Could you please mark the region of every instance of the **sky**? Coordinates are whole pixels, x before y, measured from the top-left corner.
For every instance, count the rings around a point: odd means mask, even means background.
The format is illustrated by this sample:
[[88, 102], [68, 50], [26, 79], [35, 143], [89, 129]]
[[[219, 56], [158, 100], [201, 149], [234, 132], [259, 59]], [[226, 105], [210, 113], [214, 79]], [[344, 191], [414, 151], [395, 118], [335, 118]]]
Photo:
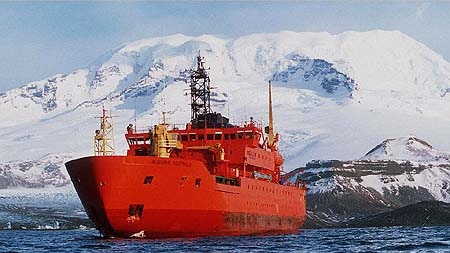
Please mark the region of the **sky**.
[[69, 73], [77, 69], [87, 67], [104, 53], [124, 43], [145, 38], [163, 36], [179, 33], [194, 36], [209, 34], [232, 38], [253, 33], [268, 33], [286, 30], [301, 32], [328, 32], [334, 34], [346, 31], [398, 30], [421, 42], [450, 61], [450, 1], [358, 1], [325, 1], [229, 2], [204, 1], [196, 2], [40, 2], [0, 2], [0, 93], [15, 88], [32, 81], [39, 80], [61, 73]]

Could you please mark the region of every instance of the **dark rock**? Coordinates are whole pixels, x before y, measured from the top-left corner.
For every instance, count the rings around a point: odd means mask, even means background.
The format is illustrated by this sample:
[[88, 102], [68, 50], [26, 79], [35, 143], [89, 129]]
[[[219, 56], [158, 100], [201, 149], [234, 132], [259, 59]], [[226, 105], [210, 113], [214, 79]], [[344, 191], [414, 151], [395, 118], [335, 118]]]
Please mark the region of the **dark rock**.
[[339, 226], [352, 227], [376, 227], [399, 226], [450, 226], [450, 203], [447, 203], [439, 201], [424, 201], [387, 212], [368, 216], [352, 220], [339, 224]]
[[311, 59], [294, 53], [289, 59], [288, 66], [282, 70], [275, 72], [272, 76], [271, 80], [285, 83], [291, 81], [295, 78], [295, 82], [304, 83], [319, 83], [319, 84], [323, 90], [330, 94], [335, 94], [336, 90], [342, 89], [350, 93], [357, 89], [357, 85], [352, 78], [334, 68], [333, 64], [322, 59]]

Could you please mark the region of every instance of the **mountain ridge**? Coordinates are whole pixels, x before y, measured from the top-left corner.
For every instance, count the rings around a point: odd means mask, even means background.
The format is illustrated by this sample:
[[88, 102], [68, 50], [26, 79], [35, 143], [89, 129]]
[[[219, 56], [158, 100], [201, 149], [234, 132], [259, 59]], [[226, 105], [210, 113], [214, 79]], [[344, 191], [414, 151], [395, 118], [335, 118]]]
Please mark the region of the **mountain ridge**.
[[420, 162], [438, 163], [439, 162], [444, 163], [448, 163], [450, 159], [450, 154], [441, 152], [434, 150], [433, 146], [425, 141], [420, 139], [415, 136], [408, 136], [410, 137], [391, 138], [384, 141], [369, 151], [366, 155], [361, 158], [363, 160], [400, 160]]
[[[97, 124], [93, 119], [104, 105], [120, 117], [116, 122], [120, 130], [136, 117], [137, 124], [141, 126], [149, 125], [159, 120], [161, 110], [167, 111], [172, 122], [181, 123], [188, 121], [188, 100], [184, 95], [185, 85], [183, 71], [193, 66], [195, 56], [200, 49], [209, 66], [213, 86], [217, 86], [214, 99], [214, 109], [224, 114], [230, 114], [235, 121], [244, 121], [250, 116], [266, 122], [266, 91], [263, 87], [268, 79], [274, 79], [274, 100], [275, 124], [281, 134], [280, 148], [286, 155], [286, 167], [295, 167], [314, 159], [352, 159], [359, 156], [376, 142], [389, 136], [402, 136], [412, 132], [435, 143], [439, 147], [450, 146], [450, 142], [437, 137], [449, 122], [443, 115], [450, 112], [447, 101], [440, 96], [450, 87], [450, 64], [424, 45], [397, 31], [376, 31], [366, 32], [346, 32], [338, 34], [322, 33], [301, 33], [286, 31], [267, 34], [255, 34], [234, 38], [221, 38], [210, 35], [193, 37], [180, 34], [125, 43], [109, 51], [89, 67], [28, 84], [0, 96], [0, 135], [4, 137], [2, 143], [6, 149], [14, 152], [0, 155], [0, 160], [35, 159], [48, 153], [83, 150], [78, 156], [89, 155], [91, 133]], [[52, 148], [42, 148], [41, 139], [55, 139], [60, 144], [68, 135], [79, 143], [74, 146], [59, 144]], [[116, 134], [118, 153], [124, 153], [126, 145], [121, 135]], [[25, 144], [37, 151], [31, 155], [13, 150]], [[436, 134], [429, 134], [424, 123], [435, 119]], [[356, 142], [341, 149], [332, 148], [350, 139]], [[55, 127], [69, 121], [75, 122], [71, 126]], [[31, 126], [36, 129], [42, 137], [26, 129]], [[356, 131], [362, 137], [354, 139]]]

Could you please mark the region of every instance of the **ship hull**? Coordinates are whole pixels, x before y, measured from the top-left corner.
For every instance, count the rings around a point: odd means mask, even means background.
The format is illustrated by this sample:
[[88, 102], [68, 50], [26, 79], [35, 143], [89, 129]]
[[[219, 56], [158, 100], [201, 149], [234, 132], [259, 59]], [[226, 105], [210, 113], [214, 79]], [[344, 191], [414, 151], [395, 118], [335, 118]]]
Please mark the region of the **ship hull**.
[[249, 178], [241, 178], [237, 181], [228, 181], [210, 174], [200, 161], [181, 159], [168, 159], [145, 156], [94, 156], [70, 161], [66, 165], [72, 181], [88, 215], [105, 237], [126, 237], [135, 236], [148, 238], [187, 237], [260, 234], [269, 233], [288, 233], [298, 231], [306, 217], [305, 189], [292, 186], [286, 186]]

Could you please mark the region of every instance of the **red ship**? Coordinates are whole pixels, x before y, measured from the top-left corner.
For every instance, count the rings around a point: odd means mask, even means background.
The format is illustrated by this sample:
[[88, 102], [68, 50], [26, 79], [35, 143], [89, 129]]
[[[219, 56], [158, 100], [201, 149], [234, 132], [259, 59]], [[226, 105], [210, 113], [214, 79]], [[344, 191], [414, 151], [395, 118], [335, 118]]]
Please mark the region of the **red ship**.
[[97, 130], [94, 140], [95, 146], [95, 155], [66, 162], [66, 166], [76, 190], [89, 217], [104, 237], [144, 237], [148, 238], [241, 235], [273, 233], [289, 233], [298, 231], [306, 217], [305, 187], [301, 184], [280, 183], [283, 160], [282, 156], [277, 150], [278, 134], [274, 134], [273, 127], [271, 87], [269, 82], [269, 126], [263, 130], [260, 124], [252, 119], [244, 125], [230, 124], [229, 119], [211, 110], [210, 103], [210, 81], [203, 59], [199, 54], [197, 58], [197, 69], [191, 71], [190, 78], [191, 108], [191, 121], [187, 123], [185, 129], [171, 128], [165, 121], [144, 132], [129, 131], [125, 136], [129, 146], [127, 155], [117, 156], [108, 147], [108, 131], [110, 124], [104, 110], [101, 119], [101, 130]]

